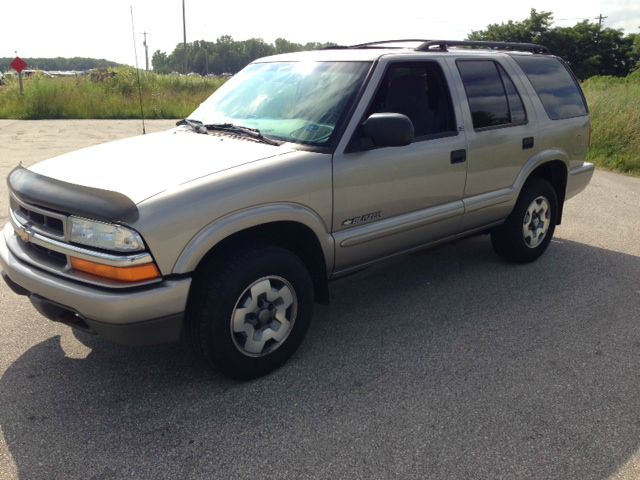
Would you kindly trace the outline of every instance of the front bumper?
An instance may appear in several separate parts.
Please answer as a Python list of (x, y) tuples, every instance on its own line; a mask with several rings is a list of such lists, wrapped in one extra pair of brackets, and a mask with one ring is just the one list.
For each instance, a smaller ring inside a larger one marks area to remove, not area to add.
[(9, 249), (4, 238), (0, 235), (0, 267), (14, 291), (28, 295), (36, 308), (50, 319), (86, 329), (118, 343), (136, 345), (163, 343), (178, 340), (182, 330), (183, 318), (191, 282), (191, 278), (184, 278), (168, 280), (146, 286), (127, 289), (113, 289), (98, 287), (77, 282), (44, 271), (19, 260)]

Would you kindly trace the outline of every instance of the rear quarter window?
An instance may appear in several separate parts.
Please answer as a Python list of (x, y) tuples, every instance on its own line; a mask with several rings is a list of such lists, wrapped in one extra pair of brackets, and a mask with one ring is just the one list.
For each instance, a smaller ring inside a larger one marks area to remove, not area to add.
[(502, 66), (492, 60), (475, 60), (463, 59), (456, 62), (466, 92), (474, 128), (477, 130), (489, 128), (504, 127), (526, 123), (526, 114), (524, 106), (515, 86)]
[(563, 119), (587, 115), (588, 111), (585, 100), (581, 90), (577, 82), (566, 66), (557, 58), (546, 56), (515, 56), (511, 57), (517, 62), (531, 83), (541, 101), (548, 116), (553, 120)]

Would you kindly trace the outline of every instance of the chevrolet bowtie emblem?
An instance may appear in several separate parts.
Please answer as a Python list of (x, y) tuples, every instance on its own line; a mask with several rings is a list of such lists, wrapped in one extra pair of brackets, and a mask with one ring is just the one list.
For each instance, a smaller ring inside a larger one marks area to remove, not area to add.
[(18, 236), (22, 241), (27, 242), (28, 242), (30, 238), (30, 234), (29, 230), (25, 227), (18, 227), (15, 231)]

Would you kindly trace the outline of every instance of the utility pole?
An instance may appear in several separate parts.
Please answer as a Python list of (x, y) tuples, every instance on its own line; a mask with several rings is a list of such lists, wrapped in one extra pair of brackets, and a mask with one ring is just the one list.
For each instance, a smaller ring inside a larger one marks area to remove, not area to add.
[(186, 32), (186, 28), (185, 5), (185, 0), (182, 0), (183, 22), (183, 73), (187, 75), (187, 51)]
[(598, 20), (599, 28), (601, 28), (604, 21), (604, 19), (609, 18), (606, 16), (601, 15), (603, 14), (599, 14), (599, 16), (595, 18)]
[(144, 37), (143, 46), (144, 44), (145, 52), (145, 61), (146, 71), (150, 70), (149, 69), (148, 50), (148, 45), (146, 39), (148, 32), (146, 32), (146, 31), (142, 33)]
[[(203, 47), (205, 56), (205, 76), (208, 76), (209, 72), (209, 68), (208, 53), (206, 47)], [(202, 29), (206, 32), (207, 31), (207, 27), (205, 23), (203, 26), (204, 28)], [(203, 43), (202, 41), (201, 45), (202, 47), (202, 43)]]

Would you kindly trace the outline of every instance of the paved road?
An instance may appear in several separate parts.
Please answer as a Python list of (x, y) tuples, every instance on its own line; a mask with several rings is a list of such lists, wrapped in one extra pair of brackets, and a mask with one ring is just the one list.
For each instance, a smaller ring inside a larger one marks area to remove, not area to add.
[[(640, 478), (640, 180), (598, 171), (587, 191), (567, 204), (565, 221), (546, 255), (533, 265), (509, 266), (493, 255), (487, 237), (478, 237), (424, 253), (389, 261), (331, 285), (332, 305), (318, 308), (306, 341), (293, 359), (277, 373), (250, 383), (235, 383), (199, 368), (182, 345), (135, 349), (118, 347), (47, 322), (22, 299), (0, 286), (0, 479), (220, 478), (433, 479), (469, 478), (564, 479)], [(6, 173), (18, 158), (28, 163), (74, 147), (137, 133), (132, 122), (78, 122), (0, 122), (0, 172)], [(157, 122), (151, 128), (163, 128), (171, 123)], [(7, 210), (3, 184), (2, 212)]]

